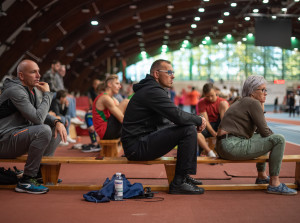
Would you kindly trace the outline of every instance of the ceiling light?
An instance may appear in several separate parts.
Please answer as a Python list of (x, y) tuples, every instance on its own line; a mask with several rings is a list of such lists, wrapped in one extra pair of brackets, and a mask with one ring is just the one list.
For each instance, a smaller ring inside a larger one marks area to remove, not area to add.
[(253, 37), (253, 34), (251, 33), (248, 34), (249, 37)]
[(169, 39), (169, 37), (165, 35), (163, 38), (165, 39)]
[(164, 30), (164, 33), (169, 34), (171, 32), (168, 30)]
[(208, 43), (204, 40), (202, 42), (202, 44), (206, 45), (204, 44)]
[(224, 16), (229, 16), (231, 14), (228, 12), (224, 12)]
[(265, 4), (269, 3), (269, 0), (263, 0), (263, 4), (264, 2)]
[(293, 36), (292, 35), (291, 39), (294, 40), (297, 38)]
[(137, 33), (135, 34), (140, 36), (144, 33), (140, 32), (136, 32)]
[(231, 3), (231, 7), (236, 7), (237, 5), (237, 3)]
[(209, 2), (209, 0), (202, 0), (205, 2)]
[(134, 15), (133, 14), (132, 19), (137, 20), (139, 20), (139, 16), (138, 15)]
[(93, 20), (91, 21), (91, 25), (96, 26), (100, 23), (97, 22), (99, 21)]
[(188, 40), (184, 40), (184, 44), (188, 44), (190, 42)]
[(248, 21), (250, 20), (250, 16), (249, 18), (248, 16), (244, 18), (247, 22)]
[(200, 17), (195, 17), (194, 20), (196, 21), (200, 21)]
[(58, 51), (63, 51), (64, 49), (64, 47), (62, 46), (57, 46), (56, 49)]
[(300, 0), (294, 0), (295, 2), (299, 2)]
[(105, 37), (104, 40), (105, 41), (110, 41), (110, 38), (109, 37)]
[(169, 9), (173, 9), (174, 7), (174, 5), (168, 5), (167, 8)]
[(174, 17), (171, 15), (166, 15), (167, 20), (168, 19), (172, 19)]
[(199, 8), (198, 11), (200, 12), (204, 12), (206, 10), (203, 8)]
[(287, 8), (283, 8), (281, 9), (283, 12), (287, 12)]
[(22, 30), (25, 31), (32, 31), (32, 28), (29, 26), (27, 25), (23, 27)]
[(210, 37), (208, 36), (205, 37), (206, 40), (210, 40)]
[(219, 24), (223, 24), (221, 23), (225, 22), (221, 19), (219, 19), (218, 22)]
[(140, 42), (143, 42), (144, 41), (143, 38), (138, 38), (139, 43)]
[(90, 11), (90, 9), (86, 8), (80, 10), (82, 11), (80, 12), (85, 13), (89, 13)]
[(135, 4), (131, 5), (128, 7), (131, 9), (136, 9), (137, 7), (137, 5), (133, 5)]
[(166, 28), (167, 27), (170, 27), (172, 25), (169, 23), (165, 23)]
[(300, 21), (300, 17), (298, 17), (298, 21)]
[(190, 31), (189, 29), (188, 34), (193, 34), (194, 33), (191, 29)]
[(237, 44), (240, 45), (242, 44), (241, 41), (238, 41)]
[(191, 24), (191, 28), (197, 28), (197, 25), (195, 24)]
[(162, 45), (162, 48), (165, 49), (167, 48), (167, 45)]
[(259, 11), (259, 9), (253, 9), (253, 13), (258, 13)]
[(219, 42), (218, 44), (220, 47), (224, 45), (222, 42)]
[(244, 37), (244, 38), (241, 39), (244, 41), (248, 40)]
[(67, 53), (66, 56), (71, 57), (75, 56), (74, 55), (74, 53)]
[(227, 34), (226, 36), (227, 38), (231, 38), (233, 36), (231, 34)]
[(133, 27), (137, 29), (141, 28), (141, 25), (140, 24), (137, 24)]
[(273, 15), (272, 18), (272, 19), (276, 19), (277, 17)]
[(41, 42), (50, 42), (50, 39), (48, 38), (43, 38), (42, 37)]

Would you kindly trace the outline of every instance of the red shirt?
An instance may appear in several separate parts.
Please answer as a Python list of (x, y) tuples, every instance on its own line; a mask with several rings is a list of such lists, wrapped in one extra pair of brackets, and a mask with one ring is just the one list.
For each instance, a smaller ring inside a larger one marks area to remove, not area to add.
[(93, 103), (93, 108), (92, 112), (93, 116), (93, 122), (95, 129), (95, 130), (100, 138), (101, 139), (102, 139), (106, 131), (107, 127), (107, 123), (109, 116), (110, 118), (110, 113), (108, 109), (104, 109), (103, 111), (96, 109), (96, 104), (97, 100), (105, 93), (100, 93), (96, 98)]
[(220, 103), (221, 101), (225, 101), (228, 103), (225, 98), (221, 98), (217, 96), (217, 100), (214, 102), (210, 102), (205, 99), (206, 98), (201, 98), (198, 104), (198, 109), (197, 114), (203, 113), (206, 112), (208, 116), (209, 122), (217, 122), (219, 115), (219, 109)]

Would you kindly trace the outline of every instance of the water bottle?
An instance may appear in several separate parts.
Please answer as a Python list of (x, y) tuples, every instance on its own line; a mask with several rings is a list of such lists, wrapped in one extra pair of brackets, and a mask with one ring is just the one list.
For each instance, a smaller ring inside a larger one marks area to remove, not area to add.
[(116, 177), (114, 182), (115, 192), (114, 198), (116, 201), (121, 200), (123, 200), (123, 180), (121, 174), (122, 173), (116, 173)]

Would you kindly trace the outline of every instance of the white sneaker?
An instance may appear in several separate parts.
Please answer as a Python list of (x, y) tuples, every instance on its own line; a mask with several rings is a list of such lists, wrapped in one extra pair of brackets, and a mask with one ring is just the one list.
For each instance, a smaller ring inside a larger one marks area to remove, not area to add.
[(76, 117), (73, 118), (71, 118), (71, 123), (78, 125), (82, 125), (85, 123), (78, 118)]
[(68, 146), (69, 144), (69, 142), (65, 142), (61, 141), (59, 144), (59, 146)]
[(211, 150), (210, 150), (207, 155), (209, 157), (216, 158), (216, 154)]
[(67, 142), (72, 143), (76, 143), (76, 140), (72, 139), (68, 134), (67, 138)]

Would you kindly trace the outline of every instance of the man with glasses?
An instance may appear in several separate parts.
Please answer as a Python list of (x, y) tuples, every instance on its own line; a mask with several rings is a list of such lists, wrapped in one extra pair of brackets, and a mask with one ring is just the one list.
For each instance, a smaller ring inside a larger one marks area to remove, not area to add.
[[(204, 189), (197, 186), (203, 183), (188, 176), (191, 174), (196, 174), (197, 162), (197, 134), (196, 125), (199, 132), (202, 131), (206, 125), (205, 119), (181, 110), (171, 101), (165, 88), (171, 88), (173, 84), (174, 74), (173, 68), (170, 62), (166, 60), (157, 60), (152, 65), (150, 69), (150, 74), (138, 83), (133, 86), (134, 94), (129, 103), (124, 116), (121, 139), (126, 157), (130, 160), (138, 160), (142, 161), (149, 160), (153, 160), (164, 155), (178, 145), (175, 176), (169, 188), (169, 193), (174, 194), (204, 194)], [(167, 119), (174, 124), (166, 124), (163, 119)]]

